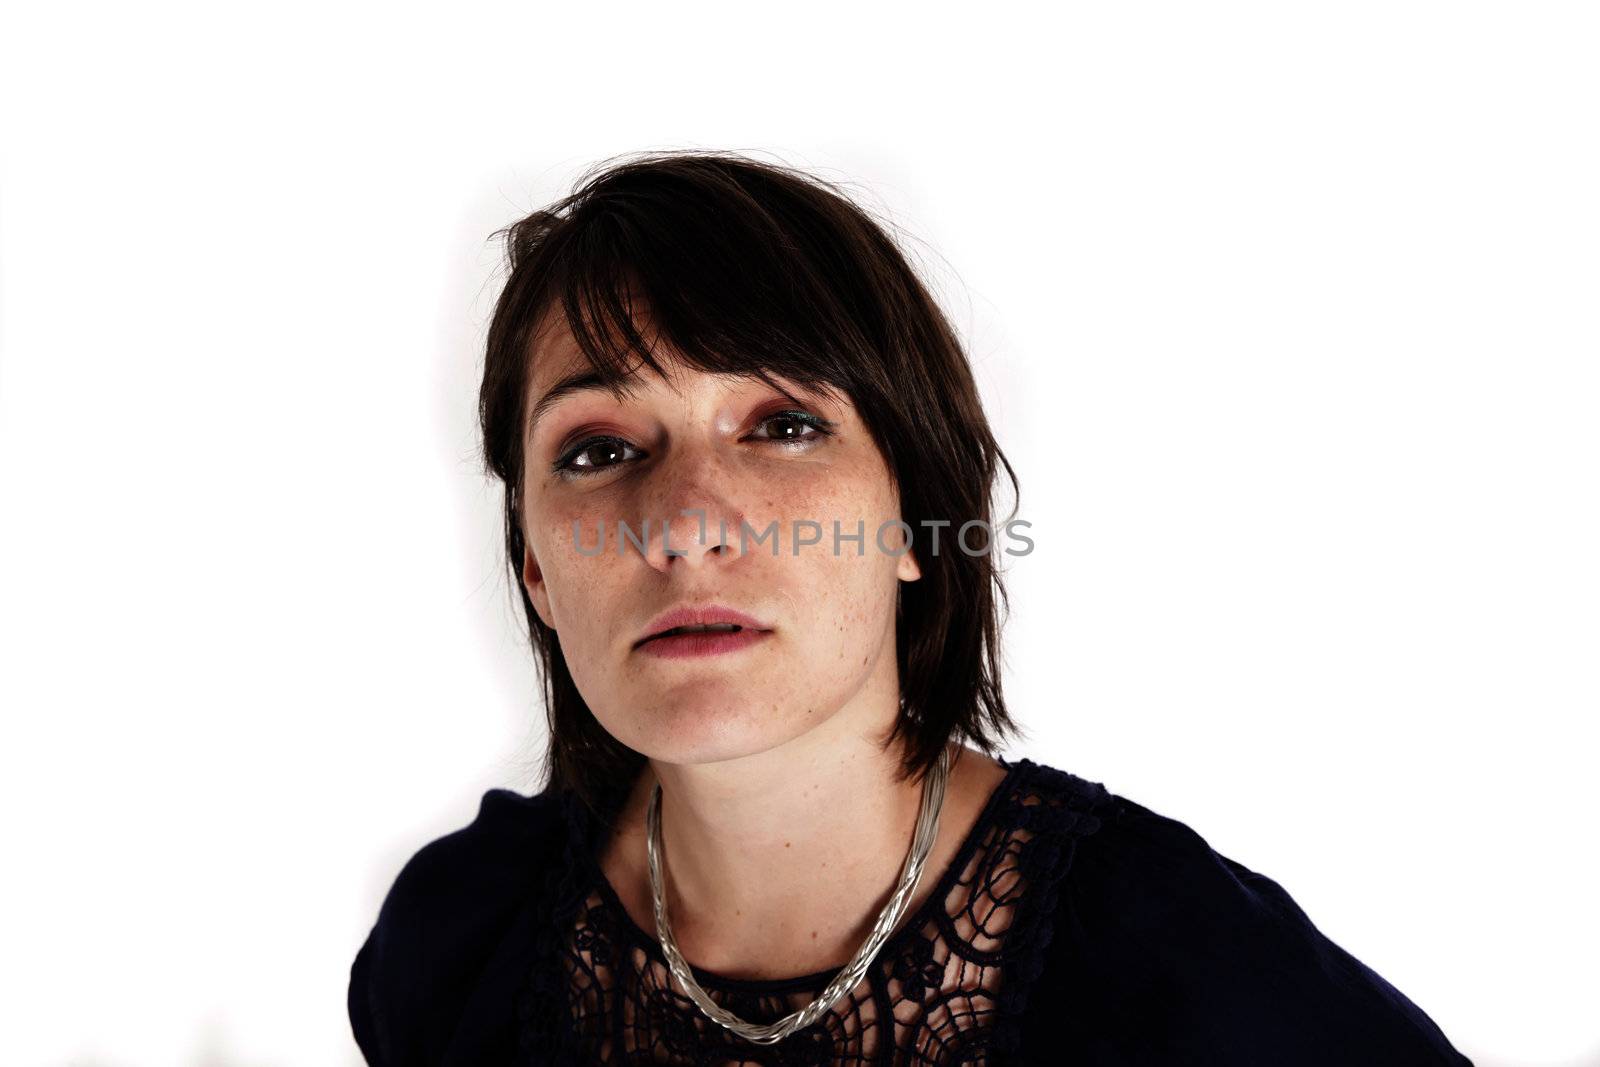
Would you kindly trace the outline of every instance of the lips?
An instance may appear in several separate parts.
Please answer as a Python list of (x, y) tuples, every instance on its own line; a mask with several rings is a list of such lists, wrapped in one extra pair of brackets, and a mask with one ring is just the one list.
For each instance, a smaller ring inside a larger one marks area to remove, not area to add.
[[(636, 648), (655, 638), (682, 627), (736, 626), (743, 630), (769, 631), (771, 627), (755, 617), (725, 606), (712, 604), (708, 605), (686, 606), (673, 609), (659, 616), (646, 627), (644, 633), (634, 644)], [(707, 633), (717, 633), (713, 630)]]

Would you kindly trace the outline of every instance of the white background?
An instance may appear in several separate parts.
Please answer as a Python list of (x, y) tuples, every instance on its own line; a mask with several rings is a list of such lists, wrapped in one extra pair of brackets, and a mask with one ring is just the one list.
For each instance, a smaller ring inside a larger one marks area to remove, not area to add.
[(1007, 695), (1031, 737), (1015, 748), (1191, 824), (1218, 850), (1283, 883), (1324, 932), (1413, 998), (1479, 1065), (1600, 1064), (1600, 866), (1595, 858), (1600, 410), (1597, 12), (1585, 4), (1386, 3), (1081, 5), (1040, 23), (1041, 9), (575, 5), (436, 8), (344, 5), (6, 5), (0, 31), (0, 791), (6, 875), (0, 882), (0, 1063), (30, 1065), (356, 1065), (345, 1012), (347, 970), (397, 869), (420, 844), (469, 821), (485, 788), (530, 790), (542, 739), (533, 669), (499, 559), (498, 493), (479, 473), (473, 409), (483, 334), (501, 274), (491, 232), (558, 195), (586, 164), (649, 147), (745, 149), (844, 180), (906, 227), (970, 350), (1038, 548), (1012, 563)]

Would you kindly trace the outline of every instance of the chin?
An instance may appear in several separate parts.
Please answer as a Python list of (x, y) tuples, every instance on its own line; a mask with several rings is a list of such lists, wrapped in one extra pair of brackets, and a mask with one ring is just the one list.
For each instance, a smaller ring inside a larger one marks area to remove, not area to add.
[(709, 764), (758, 754), (780, 746), (824, 720), (802, 714), (787, 723), (772, 720), (772, 700), (749, 703), (748, 693), (739, 705), (727, 700), (709, 699), (699, 692), (690, 704), (676, 704), (654, 709), (629, 725), (638, 728), (622, 738), (628, 746), (654, 760), (673, 765)]

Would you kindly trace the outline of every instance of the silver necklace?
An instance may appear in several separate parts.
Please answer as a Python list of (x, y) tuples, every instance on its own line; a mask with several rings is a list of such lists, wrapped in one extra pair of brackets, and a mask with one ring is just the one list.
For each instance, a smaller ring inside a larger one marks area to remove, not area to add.
[(924, 776), (922, 800), (912, 842), (894, 894), (879, 915), (870, 934), (854, 956), (812, 1003), (772, 1023), (753, 1025), (716, 1004), (693, 978), (689, 967), (676, 946), (666, 908), (659, 864), (662, 851), (659, 806), (661, 791), (659, 780), (654, 785), (647, 812), (647, 855), (657, 936), (673, 977), (706, 1016), (741, 1037), (762, 1044), (774, 1044), (817, 1020), (858, 983), (899, 921), (919, 881), (936, 837), (946, 789), (950, 760), (948, 743), (942, 750), (934, 768)]

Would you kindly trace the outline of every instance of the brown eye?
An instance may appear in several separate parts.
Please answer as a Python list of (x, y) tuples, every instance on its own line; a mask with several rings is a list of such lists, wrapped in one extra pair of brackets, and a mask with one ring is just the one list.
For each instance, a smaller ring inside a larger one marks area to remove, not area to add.
[(638, 451), (627, 442), (618, 437), (594, 437), (580, 442), (567, 452), (552, 467), (553, 473), (566, 477), (581, 477), (593, 474), (626, 461), (621, 456), (628, 450)]
[[(791, 444), (806, 443), (820, 437), (831, 436), (835, 423), (805, 411), (795, 410), (786, 410), (766, 416), (759, 425), (764, 427), (776, 425), (779, 429), (765, 437), (756, 438), (780, 444)], [(806, 433), (807, 428), (813, 432)]]
[[(621, 466), (644, 454), (624, 439), (613, 436), (597, 436), (582, 440), (569, 449), (552, 466), (552, 472), (565, 479), (575, 479), (597, 474), (614, 467)], [(751, 435), (753, 440), (784, 446), (809, 446), (822, 437), (832, 436), (836, 423), (802, 410), (785, 410), (768, 415), (758, 424), (758, 428), (772, 428), (768, 433)]]

